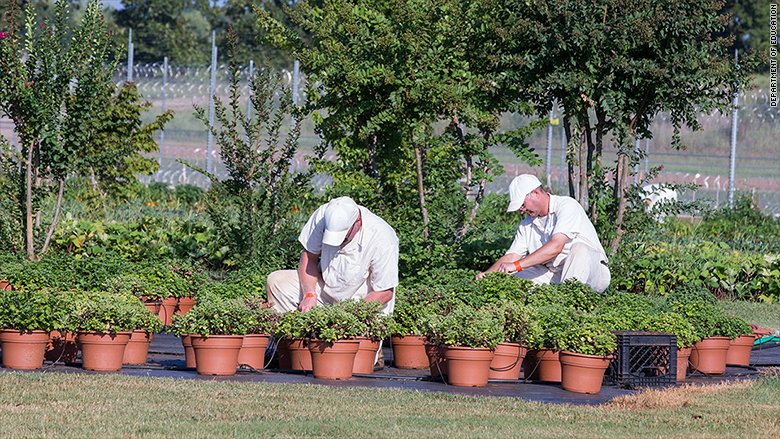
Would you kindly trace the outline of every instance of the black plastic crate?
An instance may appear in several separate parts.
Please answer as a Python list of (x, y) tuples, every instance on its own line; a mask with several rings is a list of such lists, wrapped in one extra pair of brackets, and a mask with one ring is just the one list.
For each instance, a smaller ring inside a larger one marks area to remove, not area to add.
[(613, 331), (616, 337), (617, 348), (615, 352), (615, 357), (611, 362), (605, 373), (604, 384), (628, 388), (671, 385), (676, 383), (677, 369), (677, 343), (675, 334), (659, 332), (637, 331)]

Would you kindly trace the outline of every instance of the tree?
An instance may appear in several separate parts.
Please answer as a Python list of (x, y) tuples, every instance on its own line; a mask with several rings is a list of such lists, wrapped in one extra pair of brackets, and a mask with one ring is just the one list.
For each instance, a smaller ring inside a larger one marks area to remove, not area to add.
[(316, 95), (309, 96), (312, 109), (326, 110), (318, 125), (327, 147), (332, 147), (339, 153), (339, 163), (314, 162), (334, 176), (332, 191), (346, 191), (365, 205), (374, 206), (396, 221), (406, 244), (413, 243), (446, 259), (446, 252), (434, 247), (452, 244), (463, 235), (473, 219), (488, 181), (502, 170), (487, 148), (504, 143), (531, 164), (537, 159), (522, 141), (524, 130), (499, 134), (498, 115), (504, 111), (524, 110), (517, 84), (510, 84), (507, 68), (511, 65), (505, 44), (500, 43), (502, 27), (512, 25), (493, 13), (503, 2), (498, 1), (412, 0), (301, 1), (296, 9), (288, 11), (291, 21), (313, 35), (310, 43), (302, 40), (296, 32), (257, 7), (258, 22), (267, 34), (263, 41), (288, 46), (312, 81), (322, 84)]
[(170, 109), (157, 116), (152, 123), (142, 124), (141, 113), (152, 107), (150, 102), (142, 102), (135, 83), (123, 83), (116, 93), (112, 93), (106, 108), (93, 121), (94, 136), (93, 141), (82, 146), (81, 152), (82, 156), (75, 174), (88, 178), (94, 191), (103, 199), (120, 194), (131, 185), (138, 181), (137, 175), (150, 175), (160, 168), (156, 157), (144, 157), (142, 153), (156, 152), (160, 149), (153, 136), (157, 130), (163, 129), (165, 123), (172, 119), (173, 113)]
[[(631, 189), (628, 185), (633, 166), (640, 157), (633, 145), (637, 136), (650, 139), (649, 125), (658, 113), (667, 111), (675, 130), (673, 146), (683, 147), (679, 135), (682, 125), (699, 130), (698, 114), (715, 111), (728, 112), (737, 87), (747, 85), (761, 58), (753, 54), (745, 54), (737, 68), (727, 50), (729, 40), (711, 36), (724, 28), (725, 19), (718, 14), (721, 4), (711, 0), (670, 1), (666, 0), (558, 0), (553, 2), (538, 0), (515, 0), (510, 8), (519, 24), (512, 38), (526, 43), (517, 50), (527, 62), (518, 66), (518, 73), (533, 87), (537, 112), (544, 115), (556, 100), (564, 111), (564, 126), (570, 139), (568, 157), (571, 183), (574, 169), (579, 167), (580, 190), (570, 186), (570, 191), (590, 213), (592, 220), (615, 232), (612, 248), (617, 246)], [(611, 138), (618, 151), (618, 160), (611, 172), (613, 181), (608, 194), (607, 169), (602, 163), (601, 156), (605, 140)]]
[[(25, 249), (31, 259), (46, 252), (60, 212), (65, 180), (78, 166), (83, 146), (93, 141), (96, 132), (94, 122), (106, 107), (112, 90), (111, 77), (117, 66), (109, 62), (109, 38), (98, 2), (90, 2), (79, 25), (71, 30), (73, 38), (67, 38), (67, 2), (57, 2), (54, 24), (45, 19), (38, 24), (32, 5), (27, 4), (23, 27), (12, 9), (9, 31), (0, 35), (0, 65), (4, 74), (0, 77), (0, 108), (3, 114), (13, 120), (21, 142), (21, 151), (17, 153), (7, 145), (0, 161), (2, 168), (2, 211), (0, 215), (3, 230), (8, 233), (8, 244), (16, 250)], [(43, 218), (42, 201), (51, 192), (57, 195), (52, 219)], [(24, 47), (20, 41), (20, 32), (24, 37)], [(50, 221), (45, 233), (45, 221)]]

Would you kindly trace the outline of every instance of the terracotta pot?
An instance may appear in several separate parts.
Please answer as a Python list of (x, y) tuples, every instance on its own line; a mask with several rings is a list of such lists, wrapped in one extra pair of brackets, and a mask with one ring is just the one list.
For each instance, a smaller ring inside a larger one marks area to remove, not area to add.
[(483, 387), (487, 385), (490, 366), (494, 356), (495, 348), (476, 348), (456, 346), (447, 346), (444, 352), (444, 356), (447, 362), (448, 375), (447, 382), (452, 385), (456, 386), (477, 387)]
[(689, 360), (692, 372), (700, 372), (710, 374), (721, 374), (725, 372), (726, 368), (726, 357), (731, 341), (728, 337), (710, 337), (702, 340), (694, 344)]
[(190, 334), (183, 334), (181, 337), (182, 344), (184, 349), (185, 357), (185, 367), (190, 368), (196, 368), (196, 362), (194, 350), (192, 346), (192, 338)]
[(312, 367), (312, 371), (315, 378), (326, 379), (336, 379), (345, 380), (351, 378), (353, 371), (355, 357), (359, 349), (360, 344), (360, 340), (340, 340), (333, 342), (328, 342), (320, 340), (310, 340), (308, 346), (311, 353)]
[(538, 350), (528, 350), (525, 356), (523, 364), (524, 377), (525, 379), (555, 382), (561, 382), (561, 367), (559, 359), (559, 351), (555, 351), (550, 349), (540, 349)]
[(173, 297), (169, 298), (163, 299), (161, 305), (157, 314), (161, 321), (164, 326), (169, 326), (172, 322), (172, 318), (176, 311), (178, 306), (178, 299)]
[(0, 332), (0, 345), (2, 348), (2, 363), (4, 367), (14, 369), (40, 369), (43, 363), (46, 346), (49, 340), (49, 335), (48, 331), (36, 330), (22, 331), (10, 329), (2, 329)]
[(176, 312), (180, 314), (185, 314), (191, 310), (195, 304), (195, 299), (191, 296), (187, 296), (182, 298), (177, 299), (177, 307)]
[(265, 353), (271, 336), (266, 334), (248, 334), (244, 336), (243, 343), (238, 356), (238, 363), (248, 365), (254, 369), (261, 370), (265, 368)]
[(676, 381), (684, 381), (686, 377), (687, 373), (689, 358), (692, 350), (691, 346), (690, 346), (677, 350), (677, 372)]
[(355, 357), (353, 368), (353, 374), (370, 374), (374, 372), (374, 365), (376, 361), (376, 354), (380, 348), (381, 342), (379, 341), (374, 341), (368, 338), (362, 337), (356, 339), (360, 341), (359, 348)]
[(243, 343), (244, 335), (211, 335), (207, 337), (195, 334), (191, 334), (191, 341), (195, 353), (197, 373), (201, 375), (218, 375), (222, 376), (235, 374), (237, 369), (239, 352)]
[(283, 339), (278, 341), (277, 346), (279, 357), (279, 369), (286, 370), (312, 370), (312, 364), (311, 355), (308, 346), (308, 340), (300, 339)]
[(124, 352), (131, 335), (130, 331), (113, 333), (115, 334), (96, 332), (78, 331), (76, 339), (82, 353), (82, 368), (87, 370), (104, 371), (121, 371)]
[(46, 347), (46, 351), (44, 356), (45, 360), (55, 362), (73, 363), (77, 360), (79, 349), (76, 340), (76, 335), (72, 332), (67, 332), (63, 335), (60, 331), (51, 331), (49, 334), (49, 340)]
[(136, 330), (133, 331), (125, 349), (123, 357), (123, 364), (135, 365), (140, 364), (146, 364), (149, 346), (153, 338), (153, 334), (143, 330)]
[(600, 392), (605, 372), (613, 356), (602, 357), (604, 356), (588, 355), (562, 351), (559, 355), (559, 359), (561, 366), (561, 384), (564, 390), (580, 393), (589, 394), (596, 394)]
[(518, 380), (520, 375), (521, 370), (526, 351), (526, 347), (516, 343), (501, 343), (496, 347), (495, 354), (490, 366), (489, 379), (506, 380)]
[(424, 345), (425, 341), (423, 337), (412, 335), (404, 336), (391, 336), (391, 344), (393, 352), (393, 363), (394, 367), (402, 369), (425, 369), (430, 367), (428, 357), (426, 354)]
[(745, 366), (749, 366), (751, 353), (756, 337), (753, 333), (748, 335), (742, 335), (733, 340), (730, 341), (730, 346), (727, 352), (726, 359), (726, 364), (731, 364)]
[(438, 377), (444, 375), (444, 376), (448, 375), (448, 363), (444, 354), (446, 347), (444, 346), (426, 342), (424, 346), (429, 362), (430, 373), (432, 377)]

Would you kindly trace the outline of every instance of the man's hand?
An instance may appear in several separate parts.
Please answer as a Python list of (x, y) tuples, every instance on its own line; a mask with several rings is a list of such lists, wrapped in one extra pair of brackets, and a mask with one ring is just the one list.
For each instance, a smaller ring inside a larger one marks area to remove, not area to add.
[(317, 305), (317, 299), (315, 295), (311, 294), (307, 294), (301, 302), (298, 307), (300, 311), (304, 312), (308, 311), (313, 307)]

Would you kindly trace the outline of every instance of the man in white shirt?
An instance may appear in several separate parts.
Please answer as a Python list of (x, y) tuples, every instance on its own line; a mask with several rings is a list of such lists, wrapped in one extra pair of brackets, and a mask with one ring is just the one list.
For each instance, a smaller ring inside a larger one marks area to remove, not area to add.
[(608, 260), (594, 228), (582, 207), (571, 197), (551, 195), (545, 192), (539, 180), (534, 175), (524, 174), (515, 178), (509, 187), (510, 203), (506, 212), (518, 211), (527, 215), (519, 225), (514, 241), (505, 255), (500, 258), (486, 271), (477, 275), (478, 280), (490, 272), (513, 273), (519, 277), (539, 283), (559, 283), (571, 278), (576, 279), (599, 292), (603, 292), (609, 285), (611, 277), (607, 264)]
[(271, 273), (267, 279), (266, 288), (269, 302), (280, 312), (296, 310), (307, 311), (314, 306), (350, 299), (362, 298), (367, 301), (380, 301), (383, 305), (382, 309), (385, 314), (393, 313), (395, 290), (398, 284), (398, 265), (399, 243), (394, 230), (383, 220), (364, 207), (357, 205), (350, 197), (341, 197), (332, 200), (315, 211), (303, 228), (298, 238), (304, 248), (297, 270), (281, 270)]

